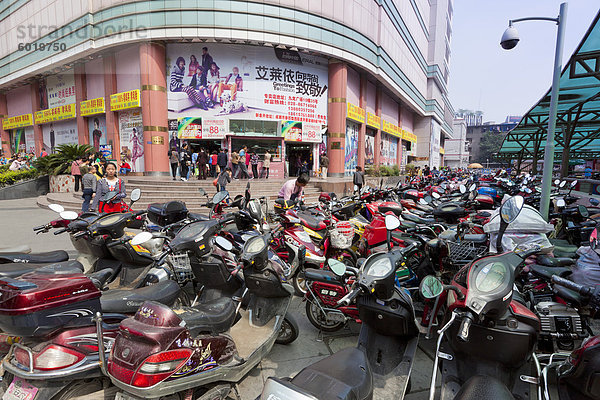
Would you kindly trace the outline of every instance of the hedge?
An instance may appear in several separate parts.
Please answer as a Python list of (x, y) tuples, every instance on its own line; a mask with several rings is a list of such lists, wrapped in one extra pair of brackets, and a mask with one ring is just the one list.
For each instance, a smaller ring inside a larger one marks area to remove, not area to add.
[(0, 171), (0, 187), (8, 186), (16, 183), (23, 180), (34, 179), (39, 175), (38, 171), (34, 169), (28, 169), (30, 170), (6, 171)]

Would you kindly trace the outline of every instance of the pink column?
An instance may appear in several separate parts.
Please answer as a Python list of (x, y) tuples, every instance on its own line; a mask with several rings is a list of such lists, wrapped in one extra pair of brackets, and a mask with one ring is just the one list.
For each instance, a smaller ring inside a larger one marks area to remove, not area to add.
[(110, 95), (117, 92), (117, 83), (115, 59), (113, 54), (108, 54), (103, 56), (104, 80), (104, 97), (106, 112), (106, 126), (108, 143), (112, 145), (113, 158), (117, 160), (120, 164), (120, 142), (118, 116), (117, 112), (110, 111)]
[(360, 94), (359, 107), (365, 110), (365, 122), (360, 125), (358, 140), (357, 159), (357, 165), (364, 169), (365, 167), (365, 161), (366, 129), (366, 118), (367, 96), (367, 79), (366, 74), (361, 74), (360, 79)]
[(77, 124), (78, 140), (79, 144), (89, 144), (89, 130), (86, 118), (80, 115), (80, 109), (79, 105), (82, 100), (87, 100), (87, 93), (85, 69), (84, 64), (77, 64), (74, 70), (77, 117)]
[(336, 60), (332, 60), (329, 64), (328, 85), (328, 149), (327, 153), (329, 160), (328, 176), (337, 177), (344, 177), (344, 171), (345, 145), (346, 118), (347, 65)]
[[(35, 112), (40, 110), (40, 103), (38, 82), (36, 81), (30, 85), (31, 90), (32, 110), (32, 115), (35, 120)], [(34, 131), (34, 136), (36, 151), (36, 155), (40, 154), (43, 148), (43, 136), (42, 125), (36, 125), (34, 119), (34, 123), (33, 127)]]
[(2, 120), (8, 116), (7, 104), (6, 95), (0, 93), (0, 137), (2, 153), (3, 155), (8, 157), (12, 156), (10, 148), (10, 141), (9, 132), (3, 130), (2, 125)]
[[(402, 139), (398, 137), (397, 156), (396, 165), (400, 168), (401, 168), (402, 154)], [(398, 126), (402, 128), (402, 116), (401, 105), (402, 104), (398, 103)]]
[[(374, 165), (381, 165), (380, 154), (379, 150), (381, 145), (381, 129), (377, 129), (374, 144)], [(380, 87), (378, 86), (376, 90), (376, 99), (375, 112), (377, 116), (381, 118), (381, 104), (382, 92)]]
[[(167, 156), (169, 143), (168, 126), (166, 67), (166, 57), (164, 45), (157, 43), (142, 43), (139, 48), (140, 67), (142, 114), (144, 134), (145, 164), (146, 174), (168, 174), (170, 169), (169, 161)], [(152, 143), (152, 137), (163, 137), (162, 143)]]

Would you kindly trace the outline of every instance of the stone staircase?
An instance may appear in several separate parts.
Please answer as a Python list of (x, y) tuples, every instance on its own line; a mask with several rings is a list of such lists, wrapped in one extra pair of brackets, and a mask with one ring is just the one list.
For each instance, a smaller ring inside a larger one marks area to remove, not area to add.
[[(207, 201), (207, 196), (200, 195), (199, 188), (205, 189), (209, 199), (216, 193), (216, 189), (212, 184), (213, 179), (199, 180), (193, 179), (186, 182), (180, 181), (174, 181), (166, 177), (151, 177), (133, 176), (124, 178), (128, 195), (134, 188), (139, 188), (142, 192), (140, 200), (132, 207), (137, 210), (146, 209), (149, 204), (178, 200), (185, 202), (189, 210), (195, 212), (207, 212), (205, 205)], [(285, 180), (261, 179), (257, 180), (234, 180), (226, 186), (231, 198), (245, 193), (246, 185), (250, 182), (250, 192), (253, 198), (265, 196), (268, 200), (271, 210), (273, 201), (277, 198), (278, 193)], [(67, 210), (80, 211), (82, 202), (81, 193), (48, 193), (47, 195), (38, 197), (37, 203), (41, 207), (47, 207), (48, 204), (55, 203), (61, 204)], [(317, 202), (320, 191), (315, 185), (309, 184), (305, 189), (305, 199), (307, 203)]]

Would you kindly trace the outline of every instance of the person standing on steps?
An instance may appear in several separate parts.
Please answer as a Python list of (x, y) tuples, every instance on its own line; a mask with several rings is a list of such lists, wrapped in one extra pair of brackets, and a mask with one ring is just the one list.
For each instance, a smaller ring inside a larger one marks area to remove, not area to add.
[(250, 157), (250, 162), (252, 169), (253, 175), (253, 179), (259, 179), (258, 170), (259, 157), (254, 150), (251, 154)]
[[(266, 179), (268, 179), (269, 175), (269, 171), (271, 158), (271, 154), (270, 154), (267, 149), (264, 155), (264, 159), (263, 164), (261, 177), (263, 177)], [(266, 171), (266, 175), (265, 173)]]
[(199, 172), (198, 180), (199, 179), (205, 180), (207, 177), (207, 169), (208, 169), (207, 165), (209, 161), (209, 158), (207, 153), (204, 148), (201, 148), (198, 157), (197, 161)]
[(355, 171), (353, 175), (353, 182), (358, 188), (358, 193), (360, 193), (362, 188), (364, 184), (364, 173), (362, 172), (362, 168), (359, 166), (357, 166)]
[(80, 167), (82, 163), (81, 157), (76, 157), (76, 158), (71, 164), (71, 174), (74, 178), (74, 191), (77, 192), (79, 191), (80, 183), (82, 179), (82, 177)]
[(217, 192), (224, 191), (226, 190), (226, 186), (231, 180), (232, 172), (230, 168), (226, 166), (220, 173), (217, 179)]
[(172, 147), (171, 150), (168, 151), (168, 155), (171, 167), (172, 174), (173, 180), (176, 180), (177, 171), (179, 164), (179, 155), (176, 149), (176, 147)]
[(188, 144), (184, 143), (182, 147), (180, 156), (181, 180), (183, 181), (187, 181), (188, 172), (191, 164), (191, 157), (188, 150)]
[(245, 179), (249, 178), (246, 161), (247, 150), (247, 146), (243, 146), (239, 153), (240, 159), (238, 165), (238, 166), (241, 171), (240, 175), (240, 179)]
[(211, 177), (216, 178), (217, 176), (216, 168), (217, 166), (217, 150), (213, 151), (210, 157), (210, 173)]
[(217, 164), (219, 167), (220, 171), (222, 171), (226, 168), (228, 163), (228, 159), (226, 149), (222, 148), (219, 153), (217, 157)]
[(233, 175), (233, 179), (238, 179), (239, 173), (239, 164), (240, 158), (239, 154), (235, 151), (233, 151), (231, 155), (232, 171)]
[(250, 158), (251, 154), (246, 147), (247, 146), (244, 146), (245, 150), (245, 168), (246, 174), (249, 179), (252, 179), (249, 175)]
[(89, 212), (90, 202), (94, 196), (96, 190), (97, 180), (95, 173), (95, 165), (90, 165), (86, 167), (81, 167), (82, 172), (85, 172), (82, 178), (82, 188), (83, 196), (82, 194), (83, 201), (82, 208), (82, 212)]
[(329, 164), (329, 160), (326, 154), (323, 154), (321, 157), (320, 166), (321, 164), (321, 174), (323, 179), (326, 179), (327, 177), (327, 173)]

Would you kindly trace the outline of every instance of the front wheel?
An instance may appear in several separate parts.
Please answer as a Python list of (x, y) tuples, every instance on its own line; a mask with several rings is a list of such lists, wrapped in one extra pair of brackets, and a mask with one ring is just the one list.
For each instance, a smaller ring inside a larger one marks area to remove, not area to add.
[(292, 284), (294, 288), (296, 296), (304, 297), (307, 291), (306, 282), (304, 272), (304, 270), (298, 270), (292, 279)]
[(283, 321), (277, 338), (275, 342), (279, 344), (283, 344), (286, 345), (291, 343), (297, 339), (299, 335), (299, 330), (298, 325), (294, 318), (290, 314), (286, 314)]
[(306, 302), (306, 314), (309, 320), (313, 326), (320, 330), (324, 332), (334, 332), (339, 330), (343, 328), (346, 322), (338, 321), (333, 321), (327, 318), (327, 317), (322, 310), (318, 299), (312, 299)]

